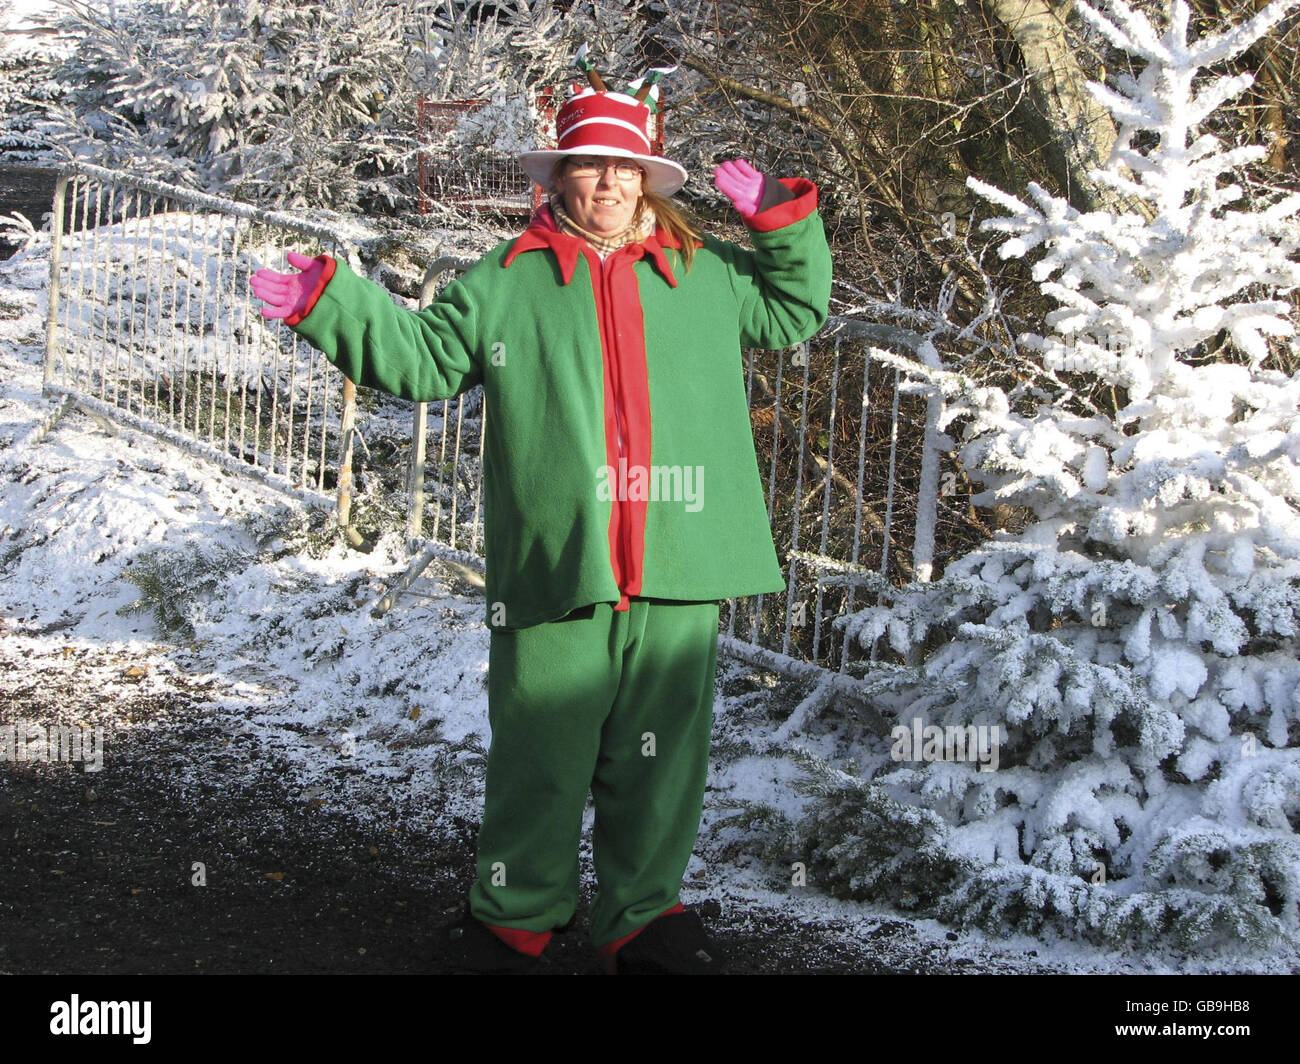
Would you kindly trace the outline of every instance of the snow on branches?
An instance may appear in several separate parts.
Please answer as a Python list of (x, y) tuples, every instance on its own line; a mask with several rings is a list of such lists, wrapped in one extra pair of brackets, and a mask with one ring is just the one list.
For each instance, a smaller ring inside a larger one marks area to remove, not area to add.
[[(1242, 186), (1231, 178), (1234, 170), (1267, 154), (1263, 145), (1227, 146), (1197, 125), (1252, 84), (1250, 75), (1216, 77), (1198, 86), (1195, 79), (1205, 66), (1237, 56), (1284, 17), (1296, 0), (1280, 0), (1236, 28), (1189, 43), (1187, 3), (1175, 0), (1166, 32), (1158, 33), (1145, 16), (1114, 0), (1114, 22), (1081, 2), (1079, 13), (1120, 48), (1147, 63), (1140, 77), (1120, 76), (1114, 89), (1093, 82), (1091, 91), (1119, 122), (1119, 134), (1109, 164), (1092, 176), (1135, 204), (1133, 211), (1082, 213), (1033, 183), (1028, 187), (1032, 205), (972, 178), (968, 186), (1008, 214), (982, 223), (985, 230), (1012, 234), (999, 250), (1002, 258), (1019, 257), (1042, 246), (1045, 254), (1033, 266), (1033, 277), (1061, 306), (1045, 322), (1060, 335), (1049, 339), (1029, 337), (1051, 368), (1091, 373), (1141, 399), (1174, 368), (1174, 360), (1224, 332), (1247, 358), (1258, 364), (1268, 353), (1266, 337), (1290, 337), (1294, 332), (1287, 304), (1274, 297), (1300, 284), (1300, 232), (1295, 223), (1300, 195), (1283, 196), (1264, 206), (1241, 210)], [(1153, 148), (1132, 147), (1138, 133), (1154, 139)], [(1252, 299), (1255, 289), (1275, 296)]]
[[(1055, 931), (1119, 945), (1164, 943), (1205, 950), (1300, 939), (1300, 654), (1300, 374), (1263, 368), (1270, 343), (1295, 336), (1286, 296), (1300, 283), (1300, 195), (1248, 200), (1233, 171), (1263, 156), (1261, 146), (1227, 146), (1200, 125), (1250, 83), (1249, 77), (1205, 77), (1204, 68), (1241, 54), (1297, 5), (1280, 0), (1234, 28), (1191, 40), (1187, 5), (1173, 0), (1163, 29), (1119, 0), (1109, 0), (1109, 16), (1080, 3), (1085, 22), (1144, 66), (1139, 76), (1092, 88), (1121, 126), (1115, 152), (1097, 177), (1132, 205), (1130, 210), (1081, 213), (1037, 185), (1025, 201), (973, 179), (970, 188), (1007, 213), (983, 225), (1006, 236), (1003, 257), (1037, 255), (1032, 276), (1060, 306), (1046, 317), (1050, 335), (1022, 338), (1047, 366), (1113, 389), (1111, 407), (1069, 392), (1008, 394), (930, 367), (910, 368), (946, 398), (942, 427), (962, 424), (961, 463), (985, 489), (976, 505), (1013, 504), (1032, 514), (1028, 527), (953, 562), (939, 581), (886, 590), (881, 604), (845, 619), (849, 634), (867, 647), (881, 640), (915, 666), (866, 676), (878, 709), (905, 727), (916, 718), (941, 727), (1000, 728), (1007, 737), (994, 773), (970, 764), (881, 764), (871, 782), (896, 801), (928, 808), (943, 819), (942, 846), (972, 863), (967, 878), (937, 905), (942, 916), (999, 930)], [(846, 855), (836, 873), (852, 880), (853, 859)]]
[(413, 150), (412, 137), (402, 124), (411, 113), (408, 68), (414, 46), (407, 25), (420, 0), (389, 4), (307, 5), (280, 0), (145, 0), (110, 11), (69, 0), (63, 27), (78, 43), (58, 74), (67, 91), (63, 106), (52, 110), (66, 154), (184, 184), (279, 205), (310, 205), (356, 210), (401, 198), (390, 178)]

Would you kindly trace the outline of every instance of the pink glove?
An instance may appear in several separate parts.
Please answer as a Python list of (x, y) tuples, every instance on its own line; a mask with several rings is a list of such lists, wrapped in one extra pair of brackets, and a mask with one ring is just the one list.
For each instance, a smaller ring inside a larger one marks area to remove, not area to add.
[(251, 276), (250, 282), (254, 295), (266, 303), (261, 312), (266, 319), (283, 319), (306, 312), (312, 295), (316, 290), (325, 267), (323, 262), (290, 250), (287, 256), (289, 264), (301, 272), (293, 273), (279, 273), (263, 267)]
[(755, 170), (748, 162), (742, 159), (736, 159), (722, 164), (714, 170), (716, 187), (727, 196), (741, 215), (746, 218), (756, 213), (763, 199), (765, 180), (764, 175)]

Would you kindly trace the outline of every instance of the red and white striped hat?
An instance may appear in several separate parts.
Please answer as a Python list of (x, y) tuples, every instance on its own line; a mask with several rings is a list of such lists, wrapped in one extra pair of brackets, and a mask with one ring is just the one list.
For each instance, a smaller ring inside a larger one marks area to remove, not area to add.
[(645, 188), (668, 196), (680, 189), (688, 178), (685, 169), (675, 162), (653, 154), (647, 130), (651, 111), (649, 105), (623, 93), (588, 88), (569, 99), (560, 110), (556, 118), (557, 149), (524, 152), (518, 157), (522, 168), (539, 185), (548, 190), (552, 170), (558, 159), (574, 154), (633, 158), (646, 170)]

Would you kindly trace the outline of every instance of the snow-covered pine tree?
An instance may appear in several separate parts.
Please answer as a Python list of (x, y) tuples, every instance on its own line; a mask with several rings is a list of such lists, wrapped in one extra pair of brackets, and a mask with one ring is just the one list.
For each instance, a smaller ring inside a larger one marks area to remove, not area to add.
[(62, 0), (69, 13), (64, 27), (79, 43), (59, 74), (68, 90), (65, 106), (54, 110), (66, 152), (112, 166), (278, 205), (308, 205), (360, 211), (413, 193), (396, 186), (391, 175), (402, 172), (413, 152), (414, 109), (409, 68), (419, 42), (411, 33), (427, 0), (398, 0), (361, 4), (306, 4), (276, 0), (144, 0), (109, 11), (74, 0)]
[(37, 102), (47, 102), (56, 98), (56, 88), (49, 83), (50, 63), (40, 54), (27, 50), (17, 51), (6, 49), (0, 52), (0, 158), (7, 162), (28, 162), (41, 159), (51, 152), (52, 146), (42, 132), (43, 117)]
[(50, 41), (41, 45), (13, 28), (18, 14), (10, 2), (0, 2), (0, 159), (13, 163), (31, 162), (46, 158), (53, 152), (53, 146), (44, 128), (46, 121), (41, 107), (57, 101), (60, 87), (50, 79), (57, 53), (67, 51), (62, 41)]
[(539, 120), (535, 104), (538, 91), (562, 61), (561, 54), (569, 45), (563, 30), (564, 17), (549, 0), (519, 0), (499, 6), (489, 15), (476, 6), (445, 0), (429, 16), (418, 72), (418, 90), (435, 105), (448, 101), (489, 100), (485, 106), (461, 112), (458, 121), (441, 116), (421, 132), (421, 149), (435, 158), (455, 160), (454, 172), (462, 169), (466, 177), (475, 170), (473, 157), (480, 152), (499, 164), (518, 151), (533, 147)]
[[(1011, 236), (999, 249), (1004, 258), (1042, 250), (1032, 276), (1060, 306), (1047, 317), (1052, 335), (1021, 337), (1060, 386), (1053, 395), (1037, 384), (1009, 392), (917, 368), (946, 394), (946, 425), (965, 422), (959, 459), (985, 490), (975, 503), (1025, 506), (1033, 517), (1023, 533), (1004, 536), (954, 563), (934, 584), (887, 590), (884, 604), (847, 618), (853, 637), (923, 659), (919, 667), (891, 666), (868, 676), (881, 710), (901, 726), (984, 727), (1002, 737), (994, 772), (933, 746), (934, 760), (900, 742), (860, 754), (878, 793), (942, 817), (936, 840), (967, 863), (968, 875), (936, 905), (943, 917), (1000, 931), (1059, 932), (1115, 945), (1167, 943), (1198, 950), (1300, 942), (1300, 384), (1286, 294), (1300, 284), (1300, 195), (1247, 196), (1235, 173), (1265, 154), (1262, 146), (1229, 146), (1203, 130), (1208, 116), (1251, 84), (1249, 76), (1206, 77), (1205, 69), (1238, 55), (1278, 24), (1296, 0), (1280, 0), (1235, 27), (1192, 40), (1186, 3), (1173, 0), (1163, 28), (1119, 0), (1109, 0), (1109, 17), (1080, 3), (1083, 19), (1144, 68), (1093, 90), (1122, 127), (1114, 155), (1098, 178), (1127, 196), (1132, 212), (1083, 214), (1036, 185), (1024, 201), (974, 180), (970, 187), (1007, 212), (984, 227)], [(876, 859), (847, 840), (811, 855), (820, 872), (850, 890), (858, 863)], [(814, 823), (837, 804), (863, 800), (852, 788), (826, 795)], [(1072, 391), (1055, 374), (1068, 371), (1091, 387)]]

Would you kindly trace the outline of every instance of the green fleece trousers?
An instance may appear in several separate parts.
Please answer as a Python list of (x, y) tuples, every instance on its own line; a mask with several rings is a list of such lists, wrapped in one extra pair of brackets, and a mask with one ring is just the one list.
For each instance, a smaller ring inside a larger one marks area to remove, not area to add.
[(571, 919), (579, 897), (578, 847), (588, 791), (594, 799), (593, 855), (598, 888), (591, 914), (592, 941), (599, 947), (635, 931), (677, 903), (683, 875), (698, 832), (710, 745), (719, 613), (717, 602), (678, 602), (633, 598), (625, 612), (599, 602), (559, 620), (517, 630), (491, 631), (488, 684), (491, 739), (488, 761), (484, 817), (478, 840), (478, 879), (470, 891), (471, 914), (486, 924), (539, 932), (561, 927)]

